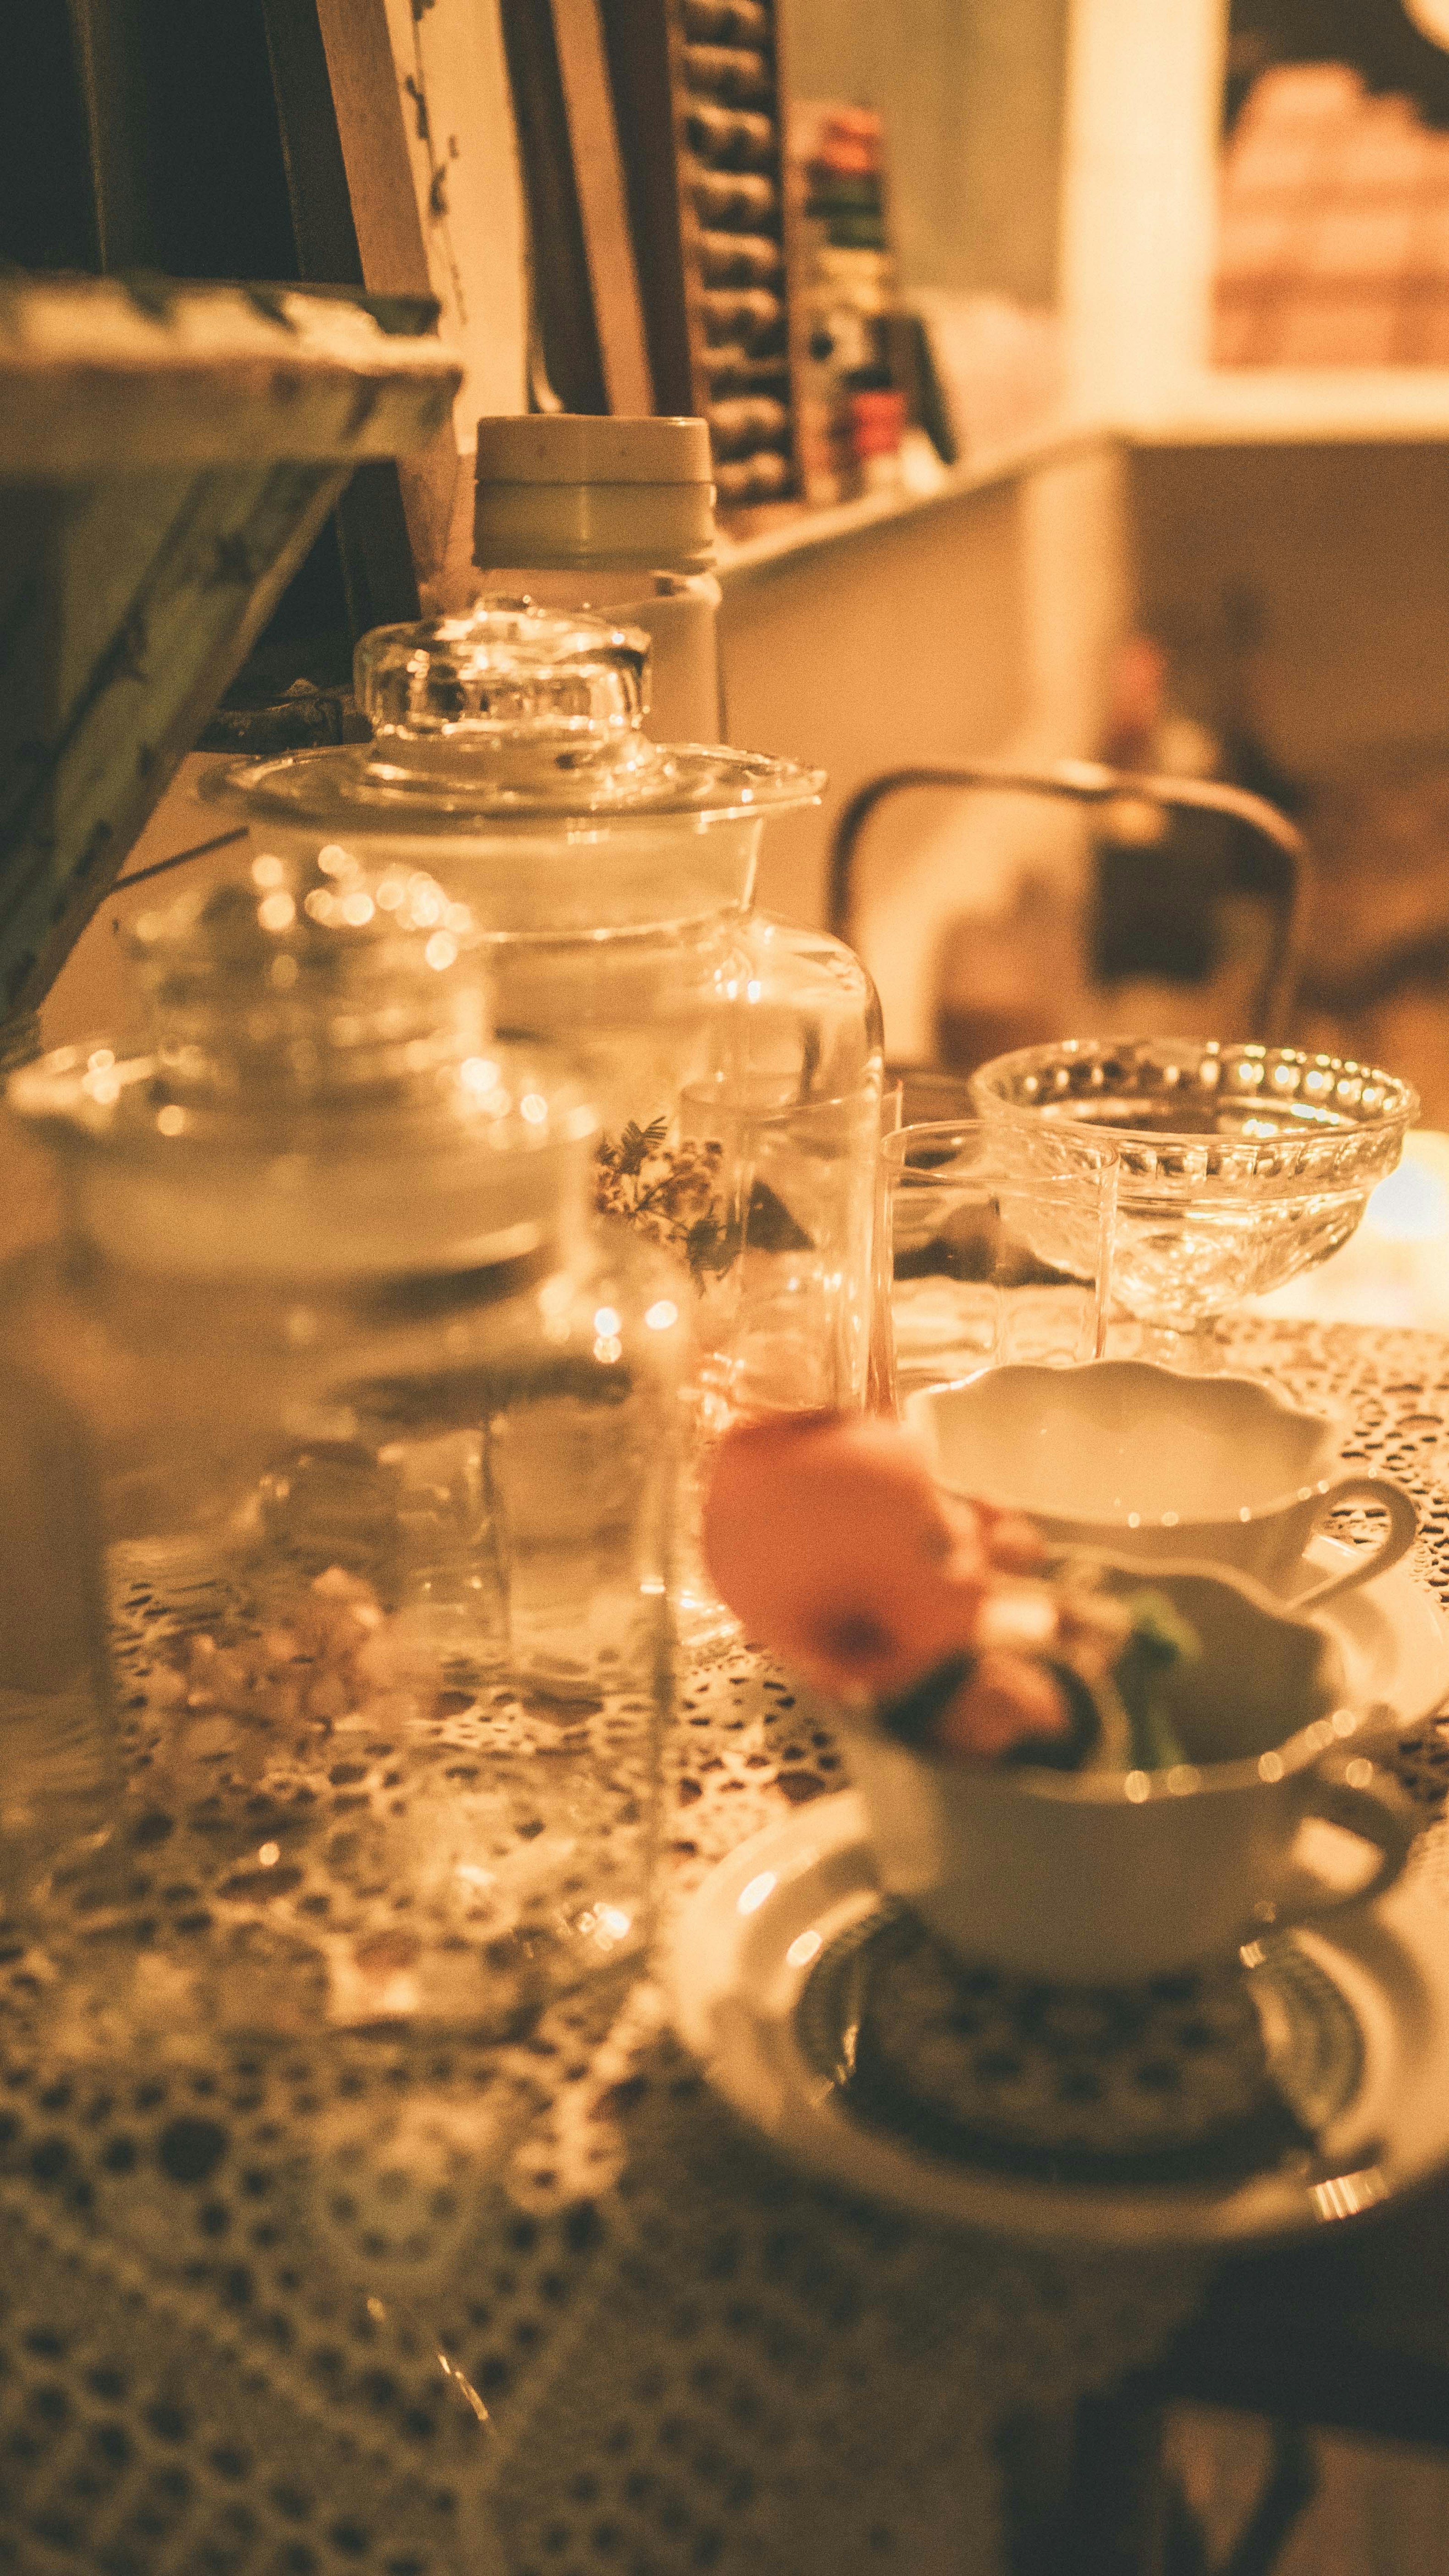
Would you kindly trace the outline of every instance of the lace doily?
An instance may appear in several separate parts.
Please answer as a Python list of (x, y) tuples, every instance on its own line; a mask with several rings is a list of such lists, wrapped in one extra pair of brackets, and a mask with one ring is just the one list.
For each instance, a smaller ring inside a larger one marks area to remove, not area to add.
[[(893, 2568), (921, 2576), (992, 2576), (1002, 2566), (994, 2434), (1015, 2410), (1063, 2405), (1151, 2355), (1197, 2300), (1204, 2271), (1177, 2255), (1055, 2257), (919, 2223), (789, 2173), (717, 2103), (667, 2031), (658, 1991), (618, 1968), (546, 2014), (523, 2045), (392, 2043), (343, 2031), (252, 2049), (193, 2024), (119, 2049), (112, 2036), (52, 2044), (87, 1974), (80, 1932), (70, 1955), (8, 1950), (0, 2025), (0, 2568), (39, 2576), (328, 2576), (355, 2568), (376, 2576), (826, 2576)], [(676, 1899), (742, 1837), (843, 1779), (840, 1755), (778, 1677), (741, 1655), (684, 1690), (673, 1749), (670, 1885)], [(1423, 1514), (1420, 1573), (1449, 1603), (1449, 1344), (1425, 1336), (1250, 1323), (1234, 1334), (1234, 1358), (1347, 1415), (1347, 1449), (1409, 1483)], [(1433, 1721), (1404, 1746), (1398, 1767), (1429, 1814), (1449, 1779), (1449, 1743)], [(151, 1854), (157, 1907), (207, 1912), (191, 1881)], [(1449, 1894), (1439, 1828), (1416, 1864)]]

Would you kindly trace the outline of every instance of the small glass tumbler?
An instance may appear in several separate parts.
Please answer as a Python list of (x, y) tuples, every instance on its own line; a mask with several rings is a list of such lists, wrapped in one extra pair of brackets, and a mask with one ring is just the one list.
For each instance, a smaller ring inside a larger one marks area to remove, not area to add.
[(999, 1136), (979, 1120), (947, 1120), (905, 1126), (882, 1140), (881, 1251), (877, 1318), (878, 1377), (898, 1411), (921, 1388), (961, 1379), (1010, 1361), (1070, 1365), (1102, 1357), (1108, 1321), (1117, 1160), (1111, 1146), (1058, 1133), (1043, 1137), (1028, 1157), (1017, 1147), (1004, 1156)]
[(704, 1245), (696, 1275), (700, 1284), (699, 1341), (712, 1356), (711, 1380), (726, 1395), (729, 1414), (858, 1407), (865, 1390), (872, 1323), (870, 1251), (881, 1103), (874, 1090), (801, 1098), (795, 1081), (767, 1073), (719, 1077), (686, 1089), (680, 1110), (683, 1135), (711, 1160), (713, 1240)]

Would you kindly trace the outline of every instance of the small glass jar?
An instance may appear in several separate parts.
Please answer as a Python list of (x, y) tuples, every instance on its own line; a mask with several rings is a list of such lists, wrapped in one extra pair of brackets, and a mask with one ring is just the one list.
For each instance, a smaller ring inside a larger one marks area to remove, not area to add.
[[(603, 1123), (595, 1173), (597, 1205), (676, 1258), (687, 1272), (697, 1363), (695, 1473), (702, 1476), (714, 1435), (736, 1410), (863, 1407), (867, 1395), (872, 1313), (872, 1240), (882, 1065), (881, 1017), (869, 976), (843, 942), (771, 920), (750, 905), (759, 843), (767, 818), (813, 802), (821, 779), (789, 763), (726, 748), (657, 747), (641, 731), (648, 663), (645, 639), (595, 619), (485, 604), (467, 617), (374, 631), (357, 650), (357, 693), (374, 729), (371, 746), (299, 755), (233, 772), (223, 787), (250, 815), (259, 848), (297, 865), (351, 851), (396, 871), (426, 870), (466, 904), (478, 924), (500, 1028), (546, 1035), (578, 1057)], [(695, 1564), (682, 1577), (691, 1644), (732, 1633)]]
[(547, 1057), (488, 1038), (465, 909), (420, 872), (372, 875), (336, 852), (292, 872), (272, 853), (204, 899), (143, 919), (136, 934), (152, 1027), (143, 1056), (96, 1044), (44, 1058), (12, 1079), (9, 1104), (56, 1154), (67, 1216), (62, 1240), (12, 1266), (0, 1286), (0, 1484), (24, 1535), (0, 1557), (0, 1705), (25, 1757), (0, 1803), (0, 1863), (12, 1907), (54, 1904), (56, 1872), (85, 1875), (150, 1928), (129, 1989), (132, 2008), (262, 2030), (427, 2022), (499, 2030), (648, 1937), (663, 1725), (671, 1691), (670, 1526), (683, 1284), (588, 1206), (597, 1122), (580, 1089)]

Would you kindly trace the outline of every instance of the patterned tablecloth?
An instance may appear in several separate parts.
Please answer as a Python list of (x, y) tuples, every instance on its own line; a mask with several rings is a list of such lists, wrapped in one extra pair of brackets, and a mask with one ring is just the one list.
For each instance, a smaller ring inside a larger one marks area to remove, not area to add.
[[(984, 2576), (1002, 2563), (993, 2436), (1014, 2410), (1062, 2405), (1149, 2356), (1200, 2296), (1203, 2266), (1182, 2256), (1037, 2253), (859, 2203), (787, 2171), (715, 2101), (668, 2032), (656, 1987), (615, 1985), (555, 2009), (524, 2047), (406, 2046), (334, 2035), (259, 2049), (206, 2039), (67, 2053), (52, 2046), (59, 1992), (85, 1962), (11, 1945), (0, 1974), (0, 2568), (24, 2576), (290, 2576), (680, 2576), (697, 2569), (803, 2576), (895, 2569), (925, 2576)], [(1255, 1323), (1236, 1332), (1235, 1359), (1349, 1415), (1349, 1454), (1388, 1468), (1413, 1488), (1423, 1516), (1420, 1574), (1449, 1603), (1449, 1342), (1418, 1335)], [(804, 1723), (787, 1685), (742, 1655), (686, 1689), (678, 1729), (672, 1845), (676, 1897), (742, 1838), (843, 1778), (829, 1735)], [(1432, 1814), (1449, 1770), (1449, 1746), (1433, 1722), (1403, 1747), (1401, 1772)], [(158, 1853), (156, 1904), (196, 1905), (196, 1888)], [(1434, 1827), (1420, 1864), (1444, 1876)]]

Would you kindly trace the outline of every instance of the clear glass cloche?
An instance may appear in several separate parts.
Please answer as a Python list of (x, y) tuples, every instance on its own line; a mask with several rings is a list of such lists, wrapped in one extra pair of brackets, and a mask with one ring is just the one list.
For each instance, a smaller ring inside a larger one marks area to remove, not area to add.
[[(487, 601), (466, 617), (374, 631), (358, 646), (356, 691), (373, 729), (371, 744), (293, 756), (232, 772), (222, 791), (244, 805), (259, 849), (301, 866), (333, 851), (437, 878), (477, 920), (500, 1027), (561, 1041), (579, 1059), (602, 1120), (593, 1179), (597, 1206), (676, 1257), (689, 1275), (698, 1471), (720, 1426), (739, 1410), (862, 1406), (867, 1398), (875, 1164), (879, 1138), (882, 1043), (879, 1005), (861, 962), (839, 940), (766, 917), (752, 903), (760, 839), (769, 820), (816, 801), (820, 773), (730, 747), (658, 746), (643, 734), (649, 667), (645, 638), (592, 617)], [(708, 1588), (690, 1574), (696, 1645), (710, 1629)]]
[(0, 1489), (23, 1536), (0, 1574), (0, 1706), (6, 1734), (0, 1873), (6, 1908), (57, 1931), (68, 1886), (84, 1891), (92, 1932), (113, 1924), (115, 2009), (266, 2031), (424, 2023), (496, 2031), (647, 1938), (671, 1652), (670, 1555), (685, 1274), (592, 1211), (598, 1124), (584, 1090), (541, 1049), (497, 1042), (486, 1025), (467, 909), (422, 871), (324, 850), (295, 864), (271, 851), (207, 896), (143, 919), (135, 941), (150, 1030), (142, 1053), (98, 1043), (41, 1059), (11, 1081), (9, 1106), (55, 1155), (65, 1216), (59, 1238), (0, 1279)]

